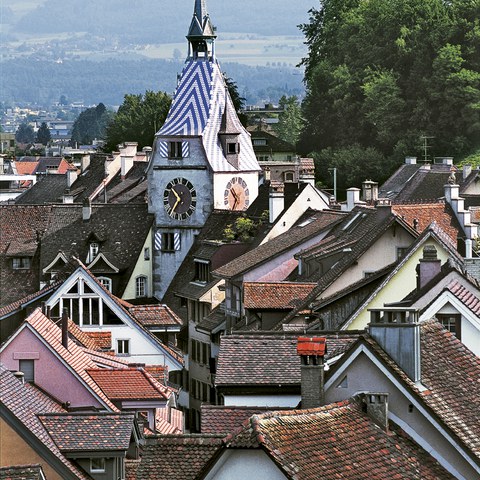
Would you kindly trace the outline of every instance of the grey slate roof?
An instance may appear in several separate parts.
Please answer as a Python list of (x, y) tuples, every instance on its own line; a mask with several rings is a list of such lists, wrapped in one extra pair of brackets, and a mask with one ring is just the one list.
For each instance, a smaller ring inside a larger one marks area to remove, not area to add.
[[(221, 338), (217, 372), (215, 382), (216, 387), (259, 385), (268, 385), (299, 386), (301, 378), (300, 367), (300, 359), (297, 353), (297, 343), (298, 333), (291, 333), (257, 332), (228, 335)], [(360, 333), (352, 331), (335, 333), (329, 332), (321, 332), (321, 336), (327, 338), (327, 350), (326, 359), (332, 358), (343, 352), (358, 339)]]
[(39, 205), (55, 203), (62, 203), (62, 197), (67, 186), (66, 174), (53, 174), (39, 177), (37, 182), (33, 185), (21, 195), (15, 199), (15, 204), (20, 205)]

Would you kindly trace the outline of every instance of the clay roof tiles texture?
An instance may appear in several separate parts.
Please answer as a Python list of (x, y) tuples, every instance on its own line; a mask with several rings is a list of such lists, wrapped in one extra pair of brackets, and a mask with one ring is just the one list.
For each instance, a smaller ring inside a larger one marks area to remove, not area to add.
[(115, 370), (107, 369), (90, 369), (87, 371), (90, 376), (102, 390), (109, 399), (113, 401), (118, 400), (150, 400), (159, 399), (164, 400), (168, 398), (170, 393), (167, 387), (161, 385), (149, 374), (142, 369), (134, 368), (120, 369)]
[(138, 306), (130, 307), (129, 310), (130, 314), (134, 316), (136, 320), (145, 326), (181, 326), (183, 323), (181, 319), (166, 305), (149, 305), (145, 306)]
[(28, 384), (23, 384), (10, 372), (0, 363), (0, 400), (3, 406), (40, 442), (49, 449), (52, 454), (77, 478), (82, 480), (86, 480), (90, 478), (71, 463), (60, 451), (37, 416), (39, 413), (54, 412), (58, 413), (64, 412), (63, 408), (36, 388)]
[(427, 480), (454, 479), (426, 451), (400, 433), (391, 432), (388, 434), (374, 424), (355, 401), (346, 401), (315, 409), (284, 412), (274, 412), (253, 416), (245, 425), (243, 431), (229, 439), (229, 443), (232, 448), (248, 448), (263, 447), (288, 478), (297, 480), (324, 479), (349, 479), (368, 478), (372, 480), (396, 479)]
[(213, 435), (166, 435), (148, 439), (143, 451), (142, 461), (137, 469), (137, 480), (158, 480), (162, 479), (177, 480), (194, 480), (198, 478), (205, 465), (210, 462), (221, 446), (223, 436)]
[(14, 466), (0, 467), (0, 480), (41, 480), (45, 479), (41, 465), (23, 465), (21, 466)]
[(244, 282), (244, 306), (248, 309), (275, 309), (288, 310), (298, 305), (313, 289), (317, 283), (274, 282), (270, 283), (258, 282)]
[(437, 320), (433, 319), (422, 323), (421, 328), (421, 383), (429, 389), (423, 392), (380, 347), (373, 339), (367, 337), (366, 341), (383, 360), (420, 398), (470, 451), (480, 460), (480, 410), (477, 405), (480, 397), (480, 359), (467, 348), (451, 333), (445, 330)]
[[(300, 385), (301, 378), (300, 363), (300, 358), (297, 353), (297, 340), (298, 334), (274, 334), (266, 332), (251, 334), (235, 334), (222, 337), (220, 347), (217, 372), (215, 382), (217, 386), (226, 385)], [(332, 358), (343, 352), (358, 339), (359, 334), (354, 332), (322, 333), (326, 337), (327, 351), (326, 359)]]
[(128, 450), (133, 429), (134, 413), (120, 413), (116, 414), (106, 413), (82, 413), (68, 414), (51, 414), (39, 415), (40, 420), (58, 447), (62, 452), (111, 451)]
[(480, 299), (476, 296), (464, 285), (457, 281), (452, 281), (447, 287), (458, 299), (474, 313), (480, 317)]

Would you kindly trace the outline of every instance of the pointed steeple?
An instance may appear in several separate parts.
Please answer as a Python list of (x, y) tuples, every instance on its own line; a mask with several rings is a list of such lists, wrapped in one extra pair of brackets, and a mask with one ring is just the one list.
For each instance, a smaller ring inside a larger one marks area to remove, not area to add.
[(207, 58), (212, 58), (214, 55), (214, 41), (216, 37), (215, 30), (212, 24), (206, 8), (206, 0), (195, 0), (195, 3), (193, 16), (187, 36), (189, 43), (189, 57), (196, 59), (200, 57)]

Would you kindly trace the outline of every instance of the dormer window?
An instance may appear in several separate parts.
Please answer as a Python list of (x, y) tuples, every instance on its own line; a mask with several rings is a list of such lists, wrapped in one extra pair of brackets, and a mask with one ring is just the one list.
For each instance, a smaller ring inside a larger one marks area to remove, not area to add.
[(194, 281), (197, 282), (206, 283), (210, 281), (210, 265), (209, 261), (195, 260), (195, 277)]
[(89, 254), (87, 262), (92, 262), (97, 256), (98, 255), (100, 246), (99, 245), (97, 242), (91, 242), (89, 246)]
[(240, 145), (239, 143), (229, 142), (227, 144), (227, 154), (238, 154), (240, 151)]
[(92, 473), (104, 473), (105, 471), (105, 458), (91, 458), (90, 471)]
[(31, 259), (28, 257), (14, 257), (12, 261), (12, 268), (15, 270), (27, 270), (31, 268)]
[(169, 141), (169, 158), (172, 159), (181, 159), (183, 158), (182, 151), (182, 142), (175, 141), (171, 141), (170, 143)]
[(253, 139), (253, 145), (256, 146), (267, 146), (267, 139), (263, 138), (255, 138), (257, 139)]

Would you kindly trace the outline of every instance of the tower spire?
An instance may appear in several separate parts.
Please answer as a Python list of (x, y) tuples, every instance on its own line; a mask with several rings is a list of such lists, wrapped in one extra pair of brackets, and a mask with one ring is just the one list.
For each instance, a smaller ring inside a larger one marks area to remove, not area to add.
[(214, 41), (216, 37), (215, 30), (211, 22), (206, 6), (206, 0), (195, 0), (194, 11), (193, 16), (187, 36), (189, 43), (189, 57), (195, 59), (201, 58), (210, 59), (214, 57)]

